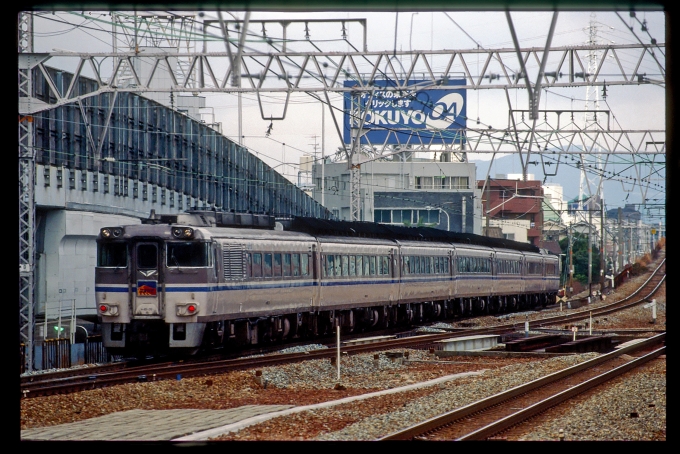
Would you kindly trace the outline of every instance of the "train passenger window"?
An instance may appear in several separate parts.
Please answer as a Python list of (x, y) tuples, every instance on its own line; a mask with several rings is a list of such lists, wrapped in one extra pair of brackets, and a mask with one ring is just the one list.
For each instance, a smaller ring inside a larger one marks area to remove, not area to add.
[(264, 253), (263, 270), (263, 277), (272, 277), (272, 264), (273, 260), (272, 257), (272, 253)]
[(382, 266), (380, 268), (380, 274), (387, 275), (391, 274), (390, 273), (389, 262), (389, 257), (387, 256), (382, 256), (380, 261)]
[(281, 277), (282, 275), (282, 254), (280, 253), (274, 253), (273, 256), (272, 277)]
[[(199, 242), (170, 242), (166, 244), (166, 265), (169, 267), (205, 267), (210, 265), (210, 256), (209, 243)], [(239, 261), (243, 261), (242, 256)]]
[(402, 273), (407, 276), (410, 272), (409, 265), (410, 261), (410, 257), (408, 256), (404, 256), (403, 259)]
[(363, 274), (363, 258), (361, 255), (357, 255), (359, 256), (356, 256), (356, 275), (358, 276), (362, 276)]
[(138, 268), (147, 269), (153, 268), (157, 268), (157, 248), (155, 244), (140, 244), (137, 248), (137, 264)]
[(364, 270), (363, 275), (368, 276), (370, 275), (369, 256), (363, 256), (363, 264)]
[(300, 276), (300, 254), (292, 254), (291, 256), (291, 260), (292, 276), (296, 277)]
[(300, 276), (306, 276), (309, 274), (308, 269), (308, 255), (303, 253), (304, 254), (300, 254), (299, 269)]
[(432, 274), (434, 268), (432, 263), (433, 259), (433, 257), (431, 257), (427, 256), (429, 257), (424, 257), (425, 261), (425, 273), (428, 274)]
[(291, 255), (290, 253), (287, 253), (283, 254), (283, 276), (291, 277)]
[(349, 275), (351, 276), (355, 276), (356, 274), (356, 257), (355, 255), (351, 255), (347, 258), (349, 258)]
[(256, 278), (262, 277), (262, 254), (260, 253), (253, 253), (252, 255), (251, 276), (254, 277), (258, 277)]
[(326, 271), (328, 276), (334, 276), (334, 256), (332, 255), (327, 255), (326, 258)]
[(334, 255), (334, 275), (337, 276), (342, 276), (341, 267), (341, 256), (339, 255)]
[(441, 257), (434, 257), (432, 258), (434, 261), (434, 274), (441, 274)]
[(342, 268), (341, 275), (344, 276), (348, 276), (349, 270), (349, 259), (347, 255), (343, 255), (342, 257), (341, 255), (341, 262)]
[(449, 261), (448, 257), (443, 257), (444, 267), (444, 271), (447, 275), (450, 273), (449, 266)]
[(376, 256), (370, 256), (370, 275), (375, 276), (376, 274)]
[(127, 267), (127, 247), (125, 243), (99, 243), (97, 250), (97, 267)]
[(415, 270), (415, 274), (419, 274), (422, 272), (421, 267), (421, 257), (419, 256), (415, 256), (414, 259)]

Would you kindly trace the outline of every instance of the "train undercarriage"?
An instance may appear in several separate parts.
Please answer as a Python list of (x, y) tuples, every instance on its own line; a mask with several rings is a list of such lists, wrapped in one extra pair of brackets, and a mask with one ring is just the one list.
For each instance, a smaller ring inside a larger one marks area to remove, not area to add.
[[(555, 294), (537, 294), (463, 298), (424, 302), (416, 302), (360, 308), (329, 310), (232, 320), (224, 320), (202, 323), (168, 325), (161, 320), (136, 320), (129, 324), (103, 324), (103, 335), (111, 346), (107, 348), (111, 354), (124, 356), (131, 351), (137, 357), (176, 355), (181, 356), (191, 356), (202, 350), (207, 351), (221, 348), (234, 351), (247, 347), (272, 345), (289, 341), (300, 341), (332, 336), (336, 333), (339, 325), (342, 335), (355, 334), (398, 327), (406, 327), (438, 321), (454, 320), (472, 316), (491, 315), (538, 309), (555, 300)], [(117, 341), (121, 347), (114, 346)]]
[(527, 295), (495, 296), (491, 297), (459, 298), (447, 300), (396, 304), (388, 306), (375, 306), (363, 308), (331, 310), (281, 315), (275, 316), (213, 322), (207, 324), (203, 345), (204, 350), (224, 346), (230, 348), (269, 344), (293, 340), (300, 340), (331, 336), (339, 325), (342, 334), (351, 334), (398, 327), (407, 327), (430, 322), (458, 319), (471, 316), (490, 315), (540, 309), (556, 299), (554, 294), (533, 294)]

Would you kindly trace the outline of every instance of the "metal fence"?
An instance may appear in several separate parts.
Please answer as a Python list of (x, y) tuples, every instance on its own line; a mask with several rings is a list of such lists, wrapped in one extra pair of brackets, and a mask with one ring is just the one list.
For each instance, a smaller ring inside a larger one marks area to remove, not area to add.
[(71, 367), (71, 343), (69, 339), (47, 339), (43, 341), (42, 348), (42, 369), (44, 370), (58, 368), (66, 368)]
[(107, 353), (106, 349), (103, 345), (101, 335), (93, 335), (87, 337), (85, 341), (84, 357), (85, 363), (89, 364), (109, 362), (112, 356)]
[[(69, 338), (44, 339), (41, 344), (34, 347), (39, 350), (39, 354), (34, 354), (34, 358), (39, 360), (40, 364), (35, 364), (33, 368), (44, 370), (51, 369), (68, 368), (80, 363), (89, 364), (104, 363), (112, 361), (112, 357), (103, 345), (101, 335), (92, 335), (87, 337), (83, 343), (73, 344)], [(22, 343), (20, 346), (20, 374), (26, 373), (26, 365), (25, 361), (26, 351), (26, 345)]]

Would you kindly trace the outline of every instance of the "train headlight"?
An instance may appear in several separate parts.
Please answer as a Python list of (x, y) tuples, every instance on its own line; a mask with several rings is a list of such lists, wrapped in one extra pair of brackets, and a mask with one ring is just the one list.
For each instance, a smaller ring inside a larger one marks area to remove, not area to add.
[(191, 316), (196, 315), (199, 311), (199, 304), (195, 302), (190, 302), (192, 303), (178, 304), (176, 307), (176, 316)]
[(116, 304), (100, 304), (98, 308), (99, 313), (103, 316), (117, 316), (119, 312), (118, 309), (118, 305)]
[(173, 237), (178, 238), (191, 238), (193, 235), (193, 229), (189, 227), (173, 227), (172, 229), (172, 233)]
[(123, 232), (123, 229), (119, 227), (111, 228), (106, 227), (108, 228), (102, 228), (100, 231), (101, 237), (107, 239), (113, 238), (117, 238), (121, 236)]

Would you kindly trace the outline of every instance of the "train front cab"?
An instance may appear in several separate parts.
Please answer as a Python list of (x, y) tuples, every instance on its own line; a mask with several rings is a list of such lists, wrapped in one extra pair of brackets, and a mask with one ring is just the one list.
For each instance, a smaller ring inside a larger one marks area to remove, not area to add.
[[(190, 287), (210, 273), (186, 272), (186, 265), (200, 265), (202, 269), (212, 264), (209, 243), (192, 241), (187, 238), (181, 238), (180, 230), (175, 230), (175, 241), (167, 242), (158, 233), (158, 226), (152, 231), (153, 226), (130, 226), (118, 228), (104, 228), (99, 234), (97, 252), (97, 265), (95, 273), (97, 309), (102, 321), (102, 332), (103, 344), (111, 354), (140, 356), (166, 354), (171, 350), (180, 352), (193, 353), (200, 347), (205, 324), (194, 323), (202, 303), (195, 298), (206, 294)], [(196, 247), (202, 256), (195, 262)], [(171, 227), (167, 226), (169, 238)]]

